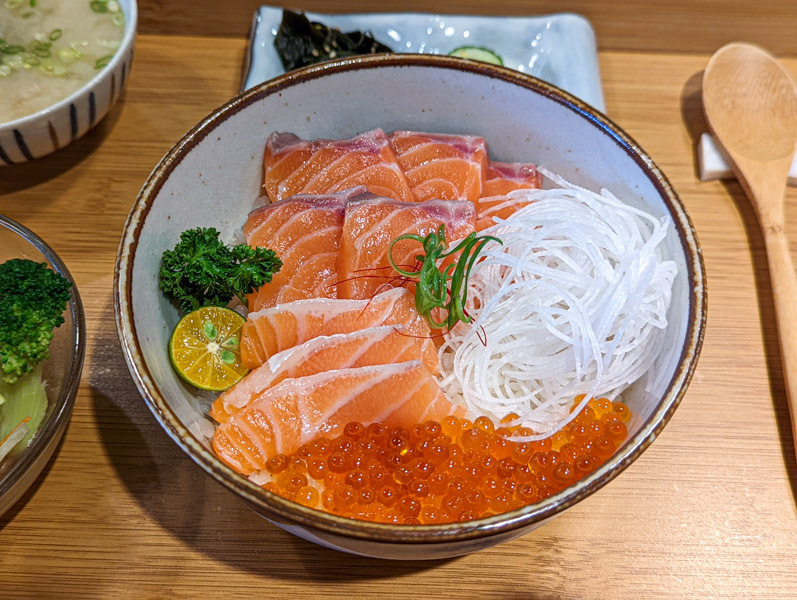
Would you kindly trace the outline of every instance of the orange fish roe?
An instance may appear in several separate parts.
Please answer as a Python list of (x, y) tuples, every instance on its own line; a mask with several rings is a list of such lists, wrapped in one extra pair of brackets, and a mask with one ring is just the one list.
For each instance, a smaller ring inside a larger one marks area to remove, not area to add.
[(518, 418), (511, 413), (496, 424), (486, 417), (479, 417), (474, 421), (448, 416), (440, 422), (430, 421), (412, 428), (389, 428), (378, 422), (367, 427), (353, 421), (345, 427), (343, 436), (335, 439), (317, 438), (290, 456), (278, 455), (268, 460), (266, 470), (273, 476), (265, 489), (302, 504), (346, 517), (386, 523), (433, 524), (471, 520), (516, 509), (552, 495), (592, 472), (607, 460), (625, 439), (631, 412), (624, 403), (595, 398), (589, 402), (572, 422), (548, 438), (533, 442), (514, 442), (511, 437), (533, 434), (528, 428), (505, 426)]

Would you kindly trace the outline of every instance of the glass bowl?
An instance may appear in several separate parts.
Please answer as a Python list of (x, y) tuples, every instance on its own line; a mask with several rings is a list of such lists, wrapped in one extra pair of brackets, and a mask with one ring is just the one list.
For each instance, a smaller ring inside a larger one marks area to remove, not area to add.
[(85, 356), (85, 320), (81, 300), (75, 283), (63, 262), (45, 242), (29, 229), (0, 214), (0, 263), (15, 258), (24, 258), (47, 263), (55, 271), (72, 282), (71, 297), (64, 314), (65, 322), (54, 331), (54, 337), (50, 346), (50, 358), (43, 362), (43, 375), (46, 382), (48, 404), (44, 419), (27, 447), (21, 450), (16, 449), (0, 463), (0, 515), (14, 505), (37, 478), (54, 452), (68, 424), (77, 392)]

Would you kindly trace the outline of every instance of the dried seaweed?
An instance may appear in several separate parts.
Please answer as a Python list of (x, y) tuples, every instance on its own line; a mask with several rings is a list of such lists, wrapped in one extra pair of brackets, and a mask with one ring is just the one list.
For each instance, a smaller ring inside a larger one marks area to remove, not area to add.
[(346, 33), (317, 22), (312, 22), (302, 13), (284, 10), (281, 24), (274, 42), (275, 47), (286, 71), (337, 58), (368, 54), (392, 52), (391, 48), (375, 40), (369, 33), (357, 31)]

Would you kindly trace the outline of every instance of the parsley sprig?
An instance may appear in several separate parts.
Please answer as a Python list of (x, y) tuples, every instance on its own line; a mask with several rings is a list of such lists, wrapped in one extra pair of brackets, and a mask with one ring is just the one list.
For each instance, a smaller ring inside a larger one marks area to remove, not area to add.
[(219, 239), (220, 232), (213, 228), (197, 228), (182, 232), (179, 242), (174, 248), (163, 253), (160, 274), (160, 289), (176, 301), (184, 312), (189, 312), (205, 306), (226, 306), (235, 296), (246, 305), (246, 296), (271, 280), (283, 265), (273, 250), (265, 248), (253, 248), (245, 244), (229, 247)]

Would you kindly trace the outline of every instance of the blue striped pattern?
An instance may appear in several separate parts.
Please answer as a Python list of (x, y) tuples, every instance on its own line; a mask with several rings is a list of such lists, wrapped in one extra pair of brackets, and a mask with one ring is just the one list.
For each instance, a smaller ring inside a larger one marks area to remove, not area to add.
[(14, 129), (13, 134), (18, 147), (20, 151), (27, 160), (33, 160), (34, 158), (29, 150), (26, 142), (22, 134), (18, 129)]
[(74, 141), (76, 139), (78, 132), (78, 118), (76, 106), (73, 102), (70, 106), (70, 114), (71, 136), (71, 141)]
[[(115, 101), (126, 83), (128, 66), (124, 60), (121, 64), (121, 73), (120, 84), (117, 88), (116, 73), (111, 73), (109, 85), (109, 93), (104, 114)], [(18, 128), (12, 131), (17, 148), (24, 158), (29, 161), (35, 158), (28, 145), (23, 133)], [(80, 120), (77, 106), (72, 102), (69, 107), (69, 121), (71, 141), (79, 137), (80, 129)], [(94, 91), (90, 91), (88, 99), (88, 129), (94, 126), (97, 119), (97, 98)], [(18, 162), (12, 159), (4, 147), (0, 143), (0, 164), (12, 165)], [(50, 139), (55, 151), (60, 148), (56, 131), (52, 123), (48, 121)], [(41, 154), (42, 155), (49, 153), (49, 151)], [(132, 51), (129, 58), (132, 59)]]
[(0, 144), (0, 159), (8, 165), (15, 164), (15, 162), (9, 157), (4, 148)]
[(96, 101), (94, 92), (92, 91), (89, 95), (89, 127), (93, 126), (96, 119)]

